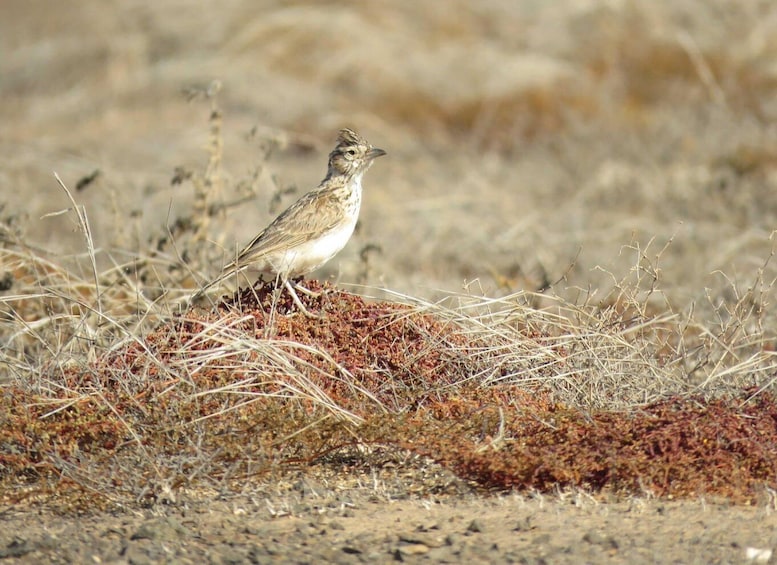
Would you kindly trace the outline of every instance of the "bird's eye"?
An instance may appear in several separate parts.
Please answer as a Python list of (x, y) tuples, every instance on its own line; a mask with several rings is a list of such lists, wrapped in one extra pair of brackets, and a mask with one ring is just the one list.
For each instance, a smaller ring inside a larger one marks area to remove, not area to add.
[(346, 152), (347, 155), (351, 156), (355, 156), (356, 152), (355, 149), (348, 149)]

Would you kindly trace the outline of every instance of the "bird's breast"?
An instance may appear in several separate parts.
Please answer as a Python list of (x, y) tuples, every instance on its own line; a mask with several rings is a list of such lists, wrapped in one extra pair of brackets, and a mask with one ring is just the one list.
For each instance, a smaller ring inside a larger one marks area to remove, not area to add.
[(355, 216), (352, 221), (350, 220), (320, 236), (293, 248), (278, 252), (275, 256), (268, 258), (274, 272), (287, 273), (290, 278), (306, 274), (316, 269), (324, 264), (345, 247), (353, 233), (356, 222)]

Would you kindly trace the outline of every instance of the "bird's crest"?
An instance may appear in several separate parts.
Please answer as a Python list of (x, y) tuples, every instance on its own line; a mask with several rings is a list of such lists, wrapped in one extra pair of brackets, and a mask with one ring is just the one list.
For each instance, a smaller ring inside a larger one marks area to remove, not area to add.
[(356, 145), (365, 143), (363, 139), (355, 132), (353, 130), (346, 128), (342, 128), (339, 132), (337, 140), (338, 145)]

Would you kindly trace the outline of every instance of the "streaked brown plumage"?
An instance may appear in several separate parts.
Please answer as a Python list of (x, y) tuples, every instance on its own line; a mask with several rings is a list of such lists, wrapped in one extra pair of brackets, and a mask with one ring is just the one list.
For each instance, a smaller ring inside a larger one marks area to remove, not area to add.
[(239, 253), (234, 261), (224, 267), (222, 274), (202, 288), (193, 299), (197, 298), (225, 279), (246, 270), (273, 275), (288, 288), (297, 306), (305, 311), (296, 293), (292, 279), (306, 274), (323, 265), (345, 246), (353, 233), (360, 209), (363, 175), (370, 167), (374, 159), (385, 154), (384, 150), (375, 148), (351, 129), (344, 129), (339, 132), (336, 146), (330, 154), (327, 174), (318, 187), (304, 195), (276, 218)]

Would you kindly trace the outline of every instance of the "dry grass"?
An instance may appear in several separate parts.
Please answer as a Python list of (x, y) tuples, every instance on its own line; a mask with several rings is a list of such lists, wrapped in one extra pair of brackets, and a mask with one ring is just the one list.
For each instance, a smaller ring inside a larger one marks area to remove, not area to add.
[[(712, 493), (740, 501), (764, 500), (777, 468), (777, 406), (771, 394), (775, 356), (752, 341), (717, 335), (715, 340), (698, 339), (693, 355), (674, 342), (683, 338), (673, 319), (609, 320), (576, 307), (569, 317), (519, 304), (522, 297), (494, 300), (459, 297), (456, 308), (417, 302), (374, 302), (310, 281), (311, 290), (322, 291), (320, 299), (306, 299), (306, 308), (324, 314), (320, 320), (296, 314), (290, 296), (278, 296), (271, 283), (246, 289), (209, 310), (195, 309), (169, 319), (152, 331), (105, 347), (60, 351), (36, 368), (15, 359), (16, 373), (3, 387), (2, 480), (7, 501), (51, 492), (80, 504), (93, 504), (95, 495), (104, 502), (145, 502), (174, 499), (176, 489), (206, 487), (243, 490), (246, 480), (262, 481), (364, 445), (388, 446), (426, 455), (484, 487), (548, 490), (569, 486), (623, 493), (686, 496)], [(70, 319), (82, 327), (88, 322), (80, 315)], [(705, 377), (688, 372), (689, 365)]]
[[(15, 293), (3, 296), (3, 379), (0, 476), (6, 501), (53, 493), (80, 506), (100, 501), (143, 502), (174, 499), (177, 489), (207, 486), (234, 489), (325, 460), (330, 454), (376, 444), (428, 456), (482, 487), (548, 490), (571, 486), (603, 491), (665, 495), (715, 494), (752, 502), (772, 487), (777, 463), (777, 407), (773, 395), (777, 357), (762, 320), (774, 286), (763, 281), (737, 297), (733, 307), (718, 307), (716, 324), (702, 325), (691, 312), (675, 313), (661, 296), (658, 273), (661, 251), (653, 259), (636, 247), (637, 263), (604, 300), (573, 303), (555, 295), (521, 292), (494, 299), (469, 291), (433, 303), (396, 293), (390, 301), (369, 300), (313, 281), (306, 283), (321, 296), (305, 299), (307, 309), (323, 314), (316, 320), (296, 313), (292, 301), (267, 282), (216, 301), (213, 308), (179, 308), (209, 251), (203, 240), (209, 222), (226, 213), (208, 188), (222, 187), (219, 109), (211, 100), (212, 141), (205, 171), (184, 176), (196, 192), (192, 219), (177, 222), (177, 229), (150, 239), (156, 248), (99, 273), (87, 213), (60, 179), (83, 237), (87, 252), (70, 267), (45, 260), (18, 238), (7, 237), (1, 261)], [(163, 253), (168, 246), (180, 259)]]
[[(13, 140), (33, 136), (2, 168), (4, 182), (22, 187), (51, 185), (68, 209), (45, 217), (46, 230), (61, 235), (69, 224), (79, 236), (78, 256), (66, 256), (33, 246), (28, 220), (11, 205), (1, 213), (0, 483), (5, 500), (68, 492), (78, 505), (100, 500), (140, 503), (173, 498), (180, 489), (209, 485), (227, 491), (329, 460), (341, 452), (366, 465), (365, 445), (426, 455), (483, 487), (549, 490), (568, 485), (603, 491), (686, 496), (713, 494), (750, 502), (774, 487), (777, 320), (774, 312), (775, 138), (769, 119), (776, 80), (765, 64), (774, 52), (773, 20), (744, 5), (715, 29), (717, 3), (603, 7), (565, 13), (556, 6), (522, 17), (497, 0), (460, 16), (398, 3), (370, 10), (303, 3), (252, 19), (253, 3), (218, 13), (229, 40), (216, 49), (162, 9), (165, 28), (103, 52), (99, 34), (71, 46), (51, 71), (52, 83), (68, 87), (69, 105), (54, 104), (45, 91), (29, 96), (27, 75), (10, 71), (4, 109)], [(395, 159), (372, 172), (363, 218), (341, 278), (362, 283), (355, 295), (309, 281), (330, 291), (308, 305), (325, 313), (323, 321), (294, 315), (287, 298), (262, 285), (216, 302), (212, 310), (180, 310), (181, 300), (232, 253), (231, 239), (253, 236), (255, 209), (240, 217), (242, 205), (266, 199), (270, 217), (308, 173), (284, 173), (340, 125), (362, 126), (382, 135)], [(60, 124), (83, 151), (107, 145), (109, 167), (69, 162), (84, 182), (60, 185), (24, 168), (65, 150), (47, 145), (44, 133)], [(174, 205), (158, 197), (169, 181), (142, 173), (156, 159), (164, 126), (170, 139), (208, 147), (207, 163), (181, 165), (173, 174)], [(216, 70), (224, 82), (188, 91), (199, 102), (182, 111), (180, 99), (157, 106), (148, 100)], [(271, 108), (282, 128), (253, 128), (240, 142), (230, 117), (256, 122), (243, 108)], [(73, 69), (90, 63), (87, 55), (100, 58), (87, 86), (116, 95), (93, 108)], [(175, 43), (199, 45), (192, 74), (164, 58)], [(114, 136), (117, 98), (124, 109), (121, 131), (142, 141), (128, 148)], [(465, 291), (430, 291), (465, 279)], [(27, 122), (12, 121), (21, 104), (29, 104)], [(146, 191), (154, 211), (143, 210), (139, 187)], [(190, 115), (207, 111), (208, 129)], [(192, 135), (165, 123), (187, 123)], [(289, 131), (312, 131), (310, 140)]]

